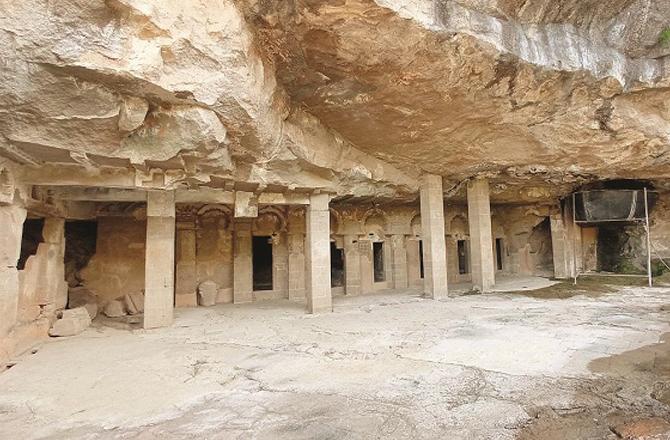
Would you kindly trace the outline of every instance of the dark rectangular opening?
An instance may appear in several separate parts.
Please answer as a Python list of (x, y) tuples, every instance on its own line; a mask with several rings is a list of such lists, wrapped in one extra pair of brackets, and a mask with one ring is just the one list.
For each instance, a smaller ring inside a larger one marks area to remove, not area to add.
[(66, 221), (65, 226), (65, 271), (66, 279), (70, 287), (76, 287), (82, 283), (83, 279), (80, 273), (87, 265), (90, 260), (96, 252), (97, 236), (97, 221)]
[(44, 225), (44, 219), (39, 218), (37, 219), (26, 219), (23, 225), (22, 238), (20, 256), (17, 265), (17, 270), (25, 270), (25, 265), (29, 257), (36, 254), (39, 244), (43, 242), (43, 238), (42, 234)]
[(331, 242), (330, 245), (331, 267), (331, 287), (340, 287), (344, 285), (344, 254), (343, 249), (338, 249), (335, 242)]
[(270, 236), (254, 236), (252, 244), (253, 287), (253, 290), (273, 290), (273, 269), (272, 244)]
[(496, 254), (496, 258), (497, 270), (503, 270), (503, 243), (502, 238), (496, 238), (495, 240)]
[(424, 277), (424, 265), (423, 248), (423, 244), (421, 240), (420, 239), (418, 243), (419, 245), (419, 260), (420, 274), (420, 278), (423, 279)]
[(373, 253), (374, 275), (374, 282), (381, 282), (385, 281), (384, 258), (383, 242), (373, 242)]
[(469, 269), (468, 264), (468, 254), (466, 242), (465, 240), (458, 240), (457, 243), (458, 265), (459, 274), (464, 274), (468, 273)]

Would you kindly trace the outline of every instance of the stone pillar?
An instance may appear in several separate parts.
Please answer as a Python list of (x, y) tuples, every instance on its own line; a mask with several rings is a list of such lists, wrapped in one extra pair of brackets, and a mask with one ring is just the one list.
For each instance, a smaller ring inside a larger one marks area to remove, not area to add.
[(473, 288), (482, 292), (490, 291), (495, 283), (495, 269), (493, 255), (493, 247), (490, 206), (489, 189), (488, 181), (484, 179), (477, 179), (468, 183), (467, 187), (468, 219), (470, 238), (471, 269)]
[(307, 279), (307, 308), (309, 313), (332, 311), (332, 302), (330, 272), (330, 227), (329, 194), (312, 194), (310, 198), (310, 204), (307, 209), (306, 220), (306, 257)]
[(253, 301), (253, 277), (252, 254), (252, 236), (251, 232), (252, 224), (252, 220), (244, 220), (236, 219), (234, 226), (233, 285), (233, 300), (235, 304), (247, 303)]
[(405, 240), (406, 246), (406, 255), (408, 278), (408, 284), (411, 286), (415, 286), (419, 285), (424, 281), (421, 277), (420, 258), (420, 248), (418, 239), (413, 238)]
[(434, 299), (446, 298), (448, 294), (447, 277), (445, 231), (444, 206), (441, 176), (427, 174), (422, 176), (420, 194), (423, 252), (424, 272), (424, 295)]
[(357, 295), (361, 293), (361, 267), (357, 236), (355, 235), (344, 235), (344, 242), (345, 280), (345, 295)]
[(44, 225), (42, 233), (44, 242), (39, 245), (38, 250), (38, 255), (40, 252), (39, 247), (45, 248), (42, 254), (45, 255), (44, 264), (45, 262), (44, 271), (40, 278), (40, 282), (36, 289), (39, 295), (38, 304), (47, 304), (47, 310), (54, 311), (66, 308), (68, 297), (68, 287), (65, 277), (65, 268), (64, 264), (65, 248), (65, 222), (64, 218), (49, 217), (44, 219)]
[(552, 242), (552, 247), (554, 262), (554, 277), (561, 279), (573, 278), (575, 275), (575, 270), (579, 272), (583, 270), (582, 253), (582, 228), (573, 222), (571, 201), (568, 197), (566, 205), (561, 214), (552, 215), (550, 219)]
[(287, 235), (284, 233), (277, 233), (272, 236), (273, 274), (273, 291), (281, 293), (282, 297), (287, 298), (289, 294), (288, 265), (288, 250)]
[(569, 252), (571, 247), (567, 242), (568, 238), (563, 219), (562, 214), (558, 213), (550, 216), (550, 222), (552, 245), (554, 273), (554, 277), (558, 279), (566, 279), (572, 277), (571, 273), (572, 257)]
[(301, 231), (300, 233), (288, 233), (288, 250), (289, 248), (288, 263), (289, 291), (289, 300), (298, 301), (305, 299), (305, 274), (306, 270), (305, 261), (305, 242), (304, 235)]
[(393, 282), (393, 288), (398, 289), (406, 289), (408, 286), (408, 276), (407, 253), (405, 235), (397, 234), (391, 237), (392, 264)]
[[(20, 255), (23, 226), (26, 216), (26, 209), (15, 205), (0, 206), (0, 341), (8, 334), (17, 322), (18, 318), (19, 288), (19, 278), (17, 266)], [(0, 362), (10, 353), (4, 353), (3, 344), (0, 343)]]
[(173, 191), (148, 191), (147, 196), (147, 230), (146, 245), (144, 327), (145, 329), (169, 326), (173, 320), (174, 299), (175, 239), (175, 203)]
[(360, 239), (358, 242), (358, 250), (360, 266), (360, 293), (364, 294), (369, 293), (374, 291), (374, 274), (373, 251), (373, 245), (371, 240), (365, 239)]
[(175, 307), (193, 307), (197, 306), (197, 274), (196, 251), (196, 226), (194, 221), (191, 220), (177, 221), (176, 244), (176, 274)]

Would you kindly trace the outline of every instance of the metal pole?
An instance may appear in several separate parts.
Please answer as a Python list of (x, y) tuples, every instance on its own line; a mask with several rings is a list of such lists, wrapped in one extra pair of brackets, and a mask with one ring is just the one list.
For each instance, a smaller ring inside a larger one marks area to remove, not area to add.
[(577, 251), (576, 236), (577, 232), (576, 213), (576, 205), (575, 194), (573, 191), (572, 198), (572, 221), (573, 219), (572, 227), (573, 255), (572, 254), (573, 265), (574, 285), (578, 284), (577, 283)]
[(647, 246), (647, 266), (648, 284), (651, 288), (653, 284), (652, 274), (651, 261), (651, 251), (650, 228), (649, 222), (648, 201), (648, 192), (646, 186), (644, 189), (644, 196), (645, 218), (645, 223)]

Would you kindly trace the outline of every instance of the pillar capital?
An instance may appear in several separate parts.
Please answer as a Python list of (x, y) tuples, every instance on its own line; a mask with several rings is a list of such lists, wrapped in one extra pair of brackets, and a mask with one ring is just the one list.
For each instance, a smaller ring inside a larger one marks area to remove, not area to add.
[(147, 217), (176, 217), (175, 200), (175, 196), (174, 191), (160, 190), (152, 190), (147, 192)]

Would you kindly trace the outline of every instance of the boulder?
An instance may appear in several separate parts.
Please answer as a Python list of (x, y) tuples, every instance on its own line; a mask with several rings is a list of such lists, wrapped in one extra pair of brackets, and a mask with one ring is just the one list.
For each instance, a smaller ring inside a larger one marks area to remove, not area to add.
[(90, 290), (83, 286), (69, 288), (68, 295), (68, 307), (72, 309), (79, 307), (83, 307), (88, 311), (91, 321), (97, 316), (98, 308), (96, 295), (91, 292)]
[(108, 317), (120, 317), (126, 314), (124, 305), (122, 301), (118, 300), (112, 300), (106, 304), (103, 310), (103, 314), (104, 314)]
[(198, 287), (198, 304), (201, 306), (212, 306), (216, 304), (218, 293), (218, 287), (217, 283), (208, 280), (201, 283)]
[(49, 331), (49, 335), (55, 337), (73, 336), (80, 333), (88, 327), (91, 323), (91, 319), (89, 313), (85, 307), (78, 307), (71, 309), (64, 310), (57, 314), (57, 319), (53, 324)]

